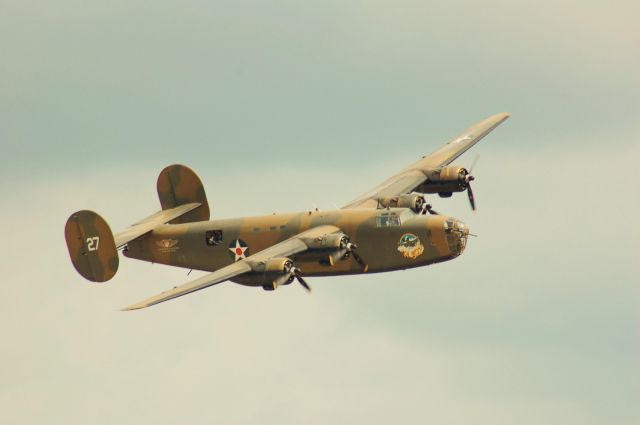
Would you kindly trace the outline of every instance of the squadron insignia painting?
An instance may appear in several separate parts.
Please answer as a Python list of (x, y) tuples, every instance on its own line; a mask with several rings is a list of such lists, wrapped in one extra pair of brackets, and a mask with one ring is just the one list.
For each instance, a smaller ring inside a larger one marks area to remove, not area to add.
[(269, 291), (296, 281), (306, 289), (311, 290), (304, 276), (329, 276), (384, 272), (424, 266), (454, 259), (464, 252), (470, 232), (467, 225), (460, 220), (439, 213), (426, 201), (425, 194), (436, 194), (444, 198), (466, 191), (472, 210), (477, 206), (471, 187), (474, 178), (466, 168), (450, 164), (510, 116), (500, 112), (470, 127), (457, 137), (432, 153), (423, 157), (341, 208), (333, 211), (307, 211), (252, 217), (211, 220), (209, 205), (202, 182), (191, 169), (183, 165), (171, 165), (162, 170), (157, 180), (157, 190), (162, 210), (113, 235), (105, 219), (93, 211), (84, 210), (71, 214), (65, 226), (65, 237), (72, 264), (80, 275), (92, 282), (105, 282), (113, 278), (119, 267), (119, 250), (127, 258), (210, 272), (202, 277), (127, 307), (122, 310), (141, 309), (191, 293), (225, 281), (262, 288)]

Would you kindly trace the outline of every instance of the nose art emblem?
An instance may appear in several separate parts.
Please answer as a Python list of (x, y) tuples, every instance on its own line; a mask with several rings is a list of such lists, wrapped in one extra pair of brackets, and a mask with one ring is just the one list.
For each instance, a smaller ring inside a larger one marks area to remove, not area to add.
[(404, 257), (409, 259), (414, 260), (421, 255), (424, 251), (424, 247), (417, 236), (411, 233), (406, 233), (399, 240), (397, 249)]

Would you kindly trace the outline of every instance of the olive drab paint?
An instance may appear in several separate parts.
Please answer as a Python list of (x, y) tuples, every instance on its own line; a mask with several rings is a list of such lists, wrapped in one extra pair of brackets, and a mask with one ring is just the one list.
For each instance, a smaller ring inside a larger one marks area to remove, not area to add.
[(185, 223), (210, 220), (210, 210), (203, 185), (199, 178), (194, 171), (187, 167), (182, 165), (171, 165), (162, 170), (157, 179), (157, 191), (161, 206), (163, 210), (171, 209), (184, 204), (195, 202), (201, 204), (200, 207), (169, 222), (171, 224)]
[(117, 249), (122, 247), (125, 256), (133, 259), (211, 272), (202, 277), (125, 308), (129, 310), (147, 307), (229, 280), (244, 285), (261, 287), (269, 291), (297, 280), (305, 289), (311, 290), (304, 277), (342, 275), (383, 272), (423, 266), (453, 259), (465, 252), (470, 229), (461, 221), (438, 213), (426, 202), (424, 193), (437, 193), (442, 197), (449, 197), (455, 192), (467, 191), (471, 207), (475, 210), (475, 201), (470, 184), (475, 178), (465, 168), (449, 164), (509, 117), (502, 113), (490, 117), (474, 125), (439, 149), (407, 167), (337, 211), (307, 211), (251, 217), (210, 220), (210, 208), (202, 182), (191, 169), (183, 165), (171, 165), (162, 170), (157, 180), (157, 190), (162, 210), (114, 235), (105, 220), (96, 213), (84, 210), (71, 214), (65, 228), (65, 236), (72, 263), (78, 272), (89, 281), (102, 282), (112, 279), (118, 268)]
[(95, 212), (84, 210), (73, 213), (65, 225), (65, 238), (72, 263), (77, 271), (88, 280), (95, 282), (104, 282), (109, 280), (116, 274), (119, 264), (119, 260), (113, 235), (110, 228), (104, 219)]

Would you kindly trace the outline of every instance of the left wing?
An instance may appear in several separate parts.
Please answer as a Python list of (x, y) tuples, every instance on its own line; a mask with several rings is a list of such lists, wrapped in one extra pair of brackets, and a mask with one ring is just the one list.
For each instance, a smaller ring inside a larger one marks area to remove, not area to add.
[(371, 190), (342, 207), (343, 209), (360, 208), (377, 208), (380, 200), (410, 193), (428, 180), (428, 173), (448, 165), (474, 145), (495, 128), (509, 117), (509, 113), (499, 113), (475, 124), (434, 152), (426, 156), (402, 170)]
[(341, 231), (337, 227), (329, 225), (324, 225), (310, 229), (261, 251), (237, 262), (224, 267), (186, 284), (174, 288), (135, 304), (125, 307), (123, 311), (139, 309), (144, 308), (188, 294), (214, 285), (230, 279), (239, 275), (253, 271), (256, 266), (263, 262), (272, 258), (283, 257), (287, 257), (310, 249), (305, 241), (310, 240)]

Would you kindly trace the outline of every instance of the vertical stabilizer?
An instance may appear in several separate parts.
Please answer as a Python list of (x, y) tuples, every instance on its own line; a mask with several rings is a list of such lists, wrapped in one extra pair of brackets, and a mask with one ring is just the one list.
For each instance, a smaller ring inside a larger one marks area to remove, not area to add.
[(75, 269), (85, 278), (94, 282), (104, 282), (109, 280), (116, 274), (119, 264), (119, 260), (113, 234), (109, 226), (103, 218), (95, 212), (87, 210), (82, 210), (72, 214), (67, 221), (65, 228), (65, 237), (70, 257)]
[(194, 171), (183, 165), (176, 164), (168, 166), (160, 172), (157, 182), (157, 189), (160, 202), (163, 210), (171, 209), (186, 204), (195, 203), (199, 203), (200, 207), (182, 216), (171, 221), (170, 224), (187, 223), (191, 222), (206, 221), (210, 219), (210, 211), (204, 188), (201, 181)]

